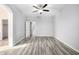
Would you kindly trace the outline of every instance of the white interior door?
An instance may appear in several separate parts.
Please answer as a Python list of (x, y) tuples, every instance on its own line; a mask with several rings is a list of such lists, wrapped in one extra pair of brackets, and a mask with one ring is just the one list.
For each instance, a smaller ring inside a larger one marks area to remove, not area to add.
[(26, 38), (30, 36), (30, 21), (26, 21)]
[(35, 22), (33, 21), (34, 22), (26, 21), (26, 38), (32, 36), (30, 35), (34, 36), (35, 30)]
[(32, 23), (32, 35), (34, 38), (36, 31), (36, 22), (34, 20)]

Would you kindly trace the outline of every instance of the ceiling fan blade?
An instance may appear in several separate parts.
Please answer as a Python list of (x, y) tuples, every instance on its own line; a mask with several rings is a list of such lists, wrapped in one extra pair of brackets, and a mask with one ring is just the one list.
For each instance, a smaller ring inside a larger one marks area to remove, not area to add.
[(42, 11), (46, 11), (48, 12), (50, 11), (45, 9)]
[(34, 8), (39, 9), (37, 6), (33, 6)]
[(44, 8), (48, 5), (46, 4), (42, 7)]
[(33, 10), (33, 13), (38, 11), (39, 10), (35, 10), (34, 12)]

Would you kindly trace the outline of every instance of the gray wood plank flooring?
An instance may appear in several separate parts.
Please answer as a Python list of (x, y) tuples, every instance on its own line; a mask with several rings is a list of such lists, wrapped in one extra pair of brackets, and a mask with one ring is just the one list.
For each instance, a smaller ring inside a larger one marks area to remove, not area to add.
[(34, 38), (24, 40), (19, 43), (18, 43), (17, 47), (24, 44), (26, 45), (15, 49), (13, 48), (8, 50), (2, 51), (1, 50), (0, 55), (79, 55), (79, 53), (74, 50), (61, 42), (58, 40), (52, 37), (32, 37)]

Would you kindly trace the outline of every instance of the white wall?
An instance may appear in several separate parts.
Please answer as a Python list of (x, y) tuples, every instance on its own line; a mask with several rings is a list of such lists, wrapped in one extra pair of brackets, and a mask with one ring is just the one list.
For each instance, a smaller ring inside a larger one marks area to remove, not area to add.
[(45, 15), (45, 17), (43, 14), (42, 16), (38, 16), (35, 18), (33, 19), (36, 19), (35, 24), (35, 28), (32, 30), (34, 30), (33, 34), (35, 35), (33, 36), (54, 36), (54, 17)]
[(21, 13), (15, 6), (11, 4), (12, 5), (7, 5), (12, 9), (13, 13), (13, 45), (17, 44), (17, 43), (25, 38), (25, 18)]
[(55, 25), (56, 29), (55, 27), (55, 37), (61, 41), (65, 43), (73, 48), (78, 50), (79, 48), (79, 6), (77, 5), (66, 5), (63, 10), (56, 15), (56, 19), (54, 20), (56, 20)]

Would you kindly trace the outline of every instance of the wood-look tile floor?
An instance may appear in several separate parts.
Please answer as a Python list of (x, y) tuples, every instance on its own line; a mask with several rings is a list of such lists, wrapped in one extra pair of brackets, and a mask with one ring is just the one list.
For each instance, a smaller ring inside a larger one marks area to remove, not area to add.
[[(52, 37), (34, 37), (29, 40), (28, 38), (28, 40), (24, 40), (20, 42), (17, 46), (18, 48), (14, 48), (3, 51), (0, 52), (0, 55), (79, 55), (79, 53), (74, 50), (71, 48), (62, 43), (56, 39)], [(25, 44), (24, 46), (22, 45)], [(18, 47), (19, 45), (20, 47)]]

